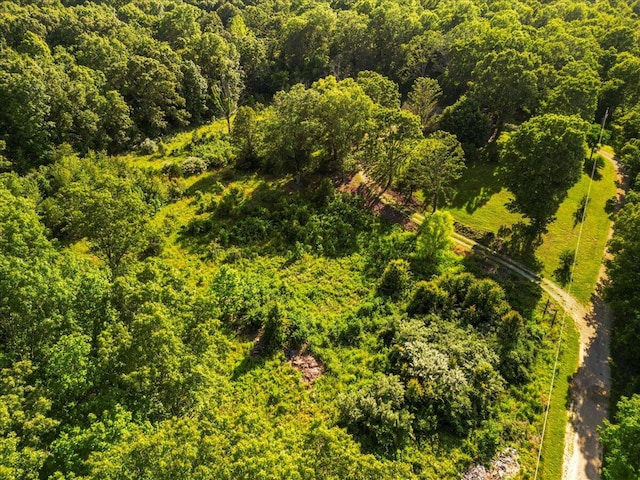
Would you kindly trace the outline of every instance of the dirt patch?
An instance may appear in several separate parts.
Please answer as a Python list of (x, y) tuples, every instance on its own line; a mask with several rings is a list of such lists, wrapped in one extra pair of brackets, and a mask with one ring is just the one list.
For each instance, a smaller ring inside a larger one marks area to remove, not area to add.
[(292, 350), (286, 353), (292, 367), (302, 373), (301, 381), (309, 386), (312, 386), (316, 379), (320, 377), (325, 371), (325, 366), (320, 362), (303, 347), (301, 350)]
[(417, 231), (418, 225), (410, 219), (410, 213), (417, 210), (419, 206), (418, 202), (413, 198), (408, 200), (397, 193), (390, 190), (383, 193), (378, 185), (372, 180), (366, 176), (363, 172), (359, 172), (348, 181), (339, 187), (339, 191), (348, 193), (362, 198), (368, 209), (388, 222), (402, 225), (405, 230), (410, 231)]

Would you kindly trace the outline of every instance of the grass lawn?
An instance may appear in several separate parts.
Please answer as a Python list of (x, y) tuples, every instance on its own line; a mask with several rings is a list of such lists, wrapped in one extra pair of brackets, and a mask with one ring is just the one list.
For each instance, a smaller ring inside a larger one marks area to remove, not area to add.
[(513, 224), (522, 219), (521, 215), (509, 212), (505, 205), (513, 196), (501, 184), (498, 178), (494, 175), (496, 164), (479, 163), (468, 167), (465, 171), (463, 176), (456, 185), (456, 193), (447, 208), (458, 222), (478, 230), (497, 233), (500, 226)]
[[(495, 165), (489, 164), (478, 164), (468, 168), (456, 186), (457, 192), (448, 208), (458, 222), (478, 230), (496, 233), (501, 225), (511, 225), (520, 220), (521, 216), (508, 211), (504, 204), (512, 197), (494, 175)], [(615, 195), (615, 171), (610, 162), (606, 162), (599, 172), (601, 177), (593, 183), (574, 278), (572, 290), (577, 299), (584, 303), (589, 301), (600, 266), (602, 255), (606, 242), (610, 220), (605, 210), (606, 201)], [(568, 197), (560, 207), (556, 215), (556, 219), (549, 227), (549, 232), (543, 236), (543, 243), (535, 253), (543, 266), (542, 272), (545, 277), (554, 279), (553, 272), (558, 266), (560, 253), (568, 249), (575, 249), (580, 226), (574, 216), (579, 203), (588, 190), (589, 176), (585, 174), (581, 179), (569, 192)]]

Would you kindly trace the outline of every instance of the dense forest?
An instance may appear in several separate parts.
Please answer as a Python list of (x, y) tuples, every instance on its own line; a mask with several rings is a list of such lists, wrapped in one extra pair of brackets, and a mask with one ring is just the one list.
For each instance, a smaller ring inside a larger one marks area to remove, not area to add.
[[(440, 211), (466, 167), (492, 162), (512, 195), (508, 208), (523, 218), (507, 235), (510, 252), (523, 258), (538, 244), (570, 189), (582, 175), (588, 150), (598, 143), (599, 123), (608, 109), (607, 135), (635, 188), (640, 168), (640, 2), (615, 1), (346, 0), (342, 1), (237, 0), (61, 2), (51, 0), (0, 2), (0, 479), (212, 479), (459, 478), (473, 463), (487, 463), (508, 446), (517, 450), (523, 479), (534, 471), (547, 387), (559, 330), (539, 289), (481, 261), (455, 252), (449, 238), (455, 226), (449, 213)], [(640, 322), (640, 200), (632, 189), (616, 219), (606, 296), (616, 313), (613, 335), (615, 417), (602, 429), (606, 479), (636, 478), (640, 469), (640, 369), (635, 331)], [(378, 201), (386, 193), (429, 213), (422, 222), (405, 222)]]

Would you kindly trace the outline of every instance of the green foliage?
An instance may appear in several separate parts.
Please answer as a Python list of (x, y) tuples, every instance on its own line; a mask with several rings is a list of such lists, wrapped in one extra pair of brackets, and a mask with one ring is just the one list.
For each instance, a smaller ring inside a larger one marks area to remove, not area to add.
[(261, 345), (267, 353), (273, 353), (284, 348), (287, 342), (291, 331), (290, 321), (282, 311), (282, 309), (277, 303), (269, 307), (264, 323), (261, 340)]
[(603, 474), (605, 479), (629, 479), (636, 478), (640, 469), (640, 453), (638, 449), (640, 438), (640, 426), (638, 422), (640, 415), (640, 398), (637, 394), (630, 398), (622, 397), (618, 403), (614, 423), (606, 420), (601, 431), (601, 437), (605, 452)]
[[(362, 203), (315, 174), (352, 172), (361, 166), (385, 189), (404, 184), (409, 194), (420, 191), (436, 208), (462, 165), (458, 142), (440, 133), (423, 140), (438, 124), (459, 139), (468, 154), (491, 156), (492, 146), (478, 153), (509, 121), (526, 122), (504, 142), (530, 165), (570, 165), (567, 176), (553, 172), (541, 182), (572, 177), (574, 155), (580, 158), (577, 121), (546, 136), (525, 121), (533, 114), (577, 115), (590, 121), (611, 106), (613, 140), (625, 165), (635, 173), (638, 112), (637, 6), (625, 3), (565, 5), (554, 0), (539, 7), (507, 2), (338, 2), (330, 4), (259, 2), (165, 4), (148, 3), (3, 3), (0, 17), (0, 169), (31, 174), (0, 175), (0, 475), (9, 478), (459, 478), (472, 459), (487, 460), (507, 443), (519, 448), (525, 477), (530, 474), (541, 410), (539, 373), (548, 371), (550, 335), (541, 335), (532, 311), (514, 312), (497, 284), (473, 277), (450, 251), (451, 220), (439, 213), (427, 219), (418, 233), (401, 232), (364, 211)], [(616, 362), (634, 372), (636, 327), (633, 207), (627, 206), (612, 245), (622, 263), (612, 265), (611, 297), (624, 322), (616, 322), (613, 339)], [(329, 372), (301, 387), (298, 359), (262, 354), (254, 337), (260, 329), (267, 354), (300, 345)], [(541, 206), (518, 209), (543, 225), (562, 193), (546, 196), (530, 190), (519, 196)], [(138, 145), (143, 148), (128, 160), (150, 171), (137, 170), (90, 151), (117, 153)], [(163, 135), (210, 121), (213, 115), (225, 116), (229, 137), (215, 124), (168, 139)], [(518, 162), (507, 178), (534, 187)], [(243, 176), (227, 166), (261, 170), (269, 177)], [(274, 175), (296, 174), (296, 185)], [(632, 391), (638, 383), (632, 373), (625, 385)], [(404, 110), (399, 110), (400, 92), (408, 99)], [(435, 179), (427, 183), (425, 161)]]
[(420, 117), (423, 131), (430, 130), (437, 121), (437, 116), (435, 112), (442, 92), (437, 80), (431, 78), (419, 77), (414, 81), (411, 92), (408, 93), (407, 101), (404, 106), (407, 109)]
[(390, 262), (382, 273), (377, 289), (378, 294), (384, 296), (394, 299), (401, 298), (404, 294), (409, 285), (411, 279), (410, 264), (405, 260), (398, 259)]
[(626, 204), (616, 218), (613, 237), (610, 242), (609, 248), (614, 257), (607, 262), (609, 281), (606, 291), (606, 298), (620, 320), (613, 326), (611, 351), (614, 363), (613, 376), (617, 391), (621, 394), (631, 395), (638, 391), (640, 375), (637, 360), (640, 356), (640, 352), (634, 339), (634, 332), (640, 320), (640, 304), (638, 300), (638, 288), (640, 280), (636, 267), (638, 255), (640, 251), (640, 240), (638, 236), (640, 225), (640, 203), (631, 202)]
[(207, 163), (202, 159), (198, 157), (187, 157), (182, 163), (180, 167), (182, 174), (187, 177), (192, 176), (198, 175), (206, 171), (207, 167)]
[[(568, 191), (579, 179), (585, 150), (585, 124), (576, 118), (549, 114), (534, 118), (522, 124), (517, 131), (500, 139), (502, 172), (507, 186), (513, 193), (515, 197), (510, 206), (514, 210), (519, 212), (531, 219), (533, 226), (540, 231), (552, 220), (555, 213)], [(563, 158), (564, 162), (558, 162), (557, 158)]]
[(446, 132), (439, 132), (418, 143), (405, 169), (402, 173), (399, 182), (404, 188), (409, 190), (408, 195), (410, 199), (414, 190), (421, 190), (424, 198), (429, 200), (435, 213), (441, 196), (445, 201), (449, 198), (452, 189), (451, 184), (460, 177), (465, 167), (463, 150), (455, 136)]
[(371, 385), (359, 391), (340, 396), (338, 400), (339, 415), (338, 422), (346, 427), (349, 432), (360, 438), (363, 445), (370, 449), (388, 453), (395, 451), (405, 445), (412, 438), (412, 430), (411, 423), (414, 417), (404, 408), (405, 402), (405, 388), (396, 376), (381, 376), (377, 377)]
[(451, 240), (450, 238), (453, 231), (453, 219), (449, 213), (436, 211), (425, 219), (420, 226), (418, 233), (415, 252), (412, 258), (412, 263), (416, 272), (429, 273), (435, 271), (439, 263), (443, 261), (450, 253)]

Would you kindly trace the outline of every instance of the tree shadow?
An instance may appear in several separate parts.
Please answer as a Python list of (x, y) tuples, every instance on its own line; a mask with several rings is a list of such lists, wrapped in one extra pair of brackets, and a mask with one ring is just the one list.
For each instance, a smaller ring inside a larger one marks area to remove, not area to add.
[(494, 194), (498, 193), (504, 187), (495, 171), (496, 167), (495, 164), (481, 163), (477, 163), (467, 167), (462, 176), (454, 185), (455, 194), (453, 196), (450, 203), (452, 207), (459, 209), (463, 208), (470, 214), (486, 204)]
[(599, 285), (596, 292), (592, 297), (592, 308), (585, 318), (587, 326), (581, 335), (588, 335), (587, 343), (583, 351), (583, 360), (577, 371), (571, 379), (570, 386), (571, 393), (569, 407), (572, 413), (572, 426), (578, 437), (578, 447), (586, 464), (583, 471), (577, 473), (582, 477), (590, 480), (599, 478), (602, 456), (602, 450), (597, 429), (607, 417), (611, 385), (610, 384), (609, 355), (611, 315), (609, 308), (602, 299)]

